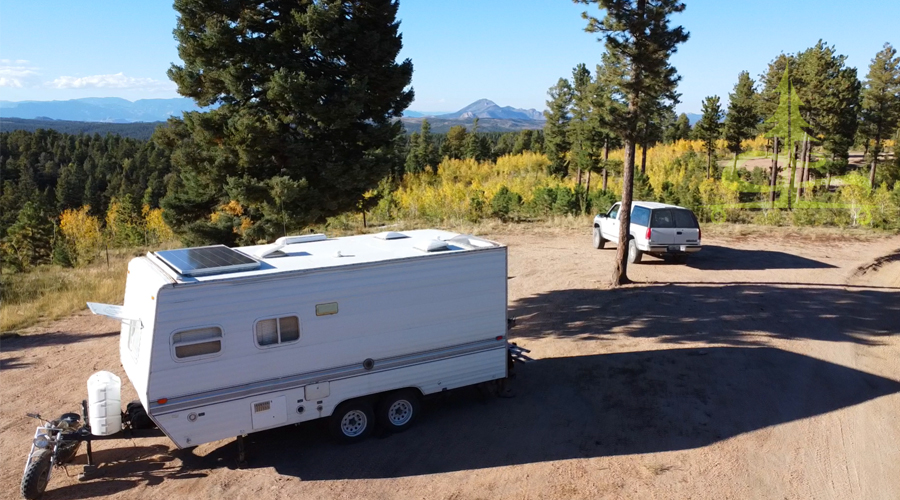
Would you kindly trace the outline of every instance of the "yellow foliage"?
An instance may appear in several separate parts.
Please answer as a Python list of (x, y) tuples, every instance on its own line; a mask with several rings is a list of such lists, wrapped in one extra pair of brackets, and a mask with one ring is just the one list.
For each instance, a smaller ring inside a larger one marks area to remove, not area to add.
[(175, 236), (173, 232), (165, 222), (162, 215), (164, 210), (160, 208), (151, 209), (149, 205), (143, 205), (142, 210), (143, 222), (148, 235), (149, 243), (154, 244), (173, 240)]
[(235, 217), (243, 215), (244, 211), (243, 207), (235, 200), (231, 200), (226, 204), (220, 205), (220, 210)]
[(81, 266), (88, 264), (98, 255), (102, 239), (99, 219), (89, 214), (90, 206), (84, 206), (77, 210), (69, 209), (64, 211), (60, 216), (60, 229), (69, 248), (74, 264)]
[(433, 221), (450, 220), (477, 219), (496, 193), (504, 186), (521, 196), (526, 203), (530, 200), (536, 187), (574, 186), (574, 179), (560, 180), (547, 174), (550, 162), (545, 155), (526, 151), (518, 155), (508, 155), (498, 158), (496, 162), (479, 162), (473, 159), (455, 159), (445, 158), (438, 166), (436, 175), (430, 168), (420, 174), (407, 174), (393, 196), (399, 208), (399, 217), (404, 218), (420, 218)]

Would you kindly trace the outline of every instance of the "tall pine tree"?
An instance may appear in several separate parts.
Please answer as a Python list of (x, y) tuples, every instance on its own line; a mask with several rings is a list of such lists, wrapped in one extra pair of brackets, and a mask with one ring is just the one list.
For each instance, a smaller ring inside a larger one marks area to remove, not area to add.
[(595, 4), (606, 13), (602, 20), (585, 13), (583, 17), (589, 22), (585, 30), (591, 33), (600, 33), (607, 52), (621, 70), (617, 72), (614, 93), (627, 108), (612, 119), (625, 146), (625, 159), (623, 169), (623, 191), (620, 212), (620, 227), (616, 263), (612, 278), (613, 286), (627, 283), (628, 248), (635, 243), (629, 239), (631, 206), (634, 183), (635, 144), (640, 140), (639, 127), (643, 120), (642, 112), (648, 108), (648, 102), (673, 102), (678, 98), (675, 89), (680, 78), (675, 68), (669, 64), (669, 57), (675, 53), (679, 44), (687, 41), (689, 36), (682, 26), (670, 27), (669, 22), (670, 15), (684, 11), (685, 5), (679, 0), (572, 0), (582, 4)]
[(870, 152), (870, 185), (875, 188), (875, 177), (879, 156), (883, 150), (883, 140), (892, 136), (897, 127), (900, 116), (900, 57), (897, 57), (897, 51), (887, 42), (882, 49), (871, 62), (862, 93), (862, 119), (868, 132), (866, 139), (873, 142)]
[(702, 107), (702, 116), (694, 128), (697, 138), (703, 142), (703, 146), (707, 156), (707, 179), (711, 178), (712, 172), (712, 163), (716, 148), (716, 142), (721, 136), (723, 125), (721, 121), (723, 117), (723, 113), (718, 96), (710, 96), (705, 98)]
[[(173, 65), (168, 73), (182, 95), (193, 98), (200, 106), (217, 106), (208, 112), (190, 112), (171, 122), (168, 142), (177, 148), (172, 159), (188, 189), (163, 201), (169, 215), (181, 212), (177, 220), (170, 218), (176, 230), (194, 241), (233, 241), (239, 232), (246, 242), (283, 234), (285, 224), (292, 231), (355, 207), (363, 195), (391, 171), (397, 137), (403, 132), (398, 120), (413, 98), (410, 83), (413, 69), (411, 61), (396, 62), (402, 46), (395, 0), (320, 1), (266, 0), (259, 2), (209, 2), (202, 0), (175, 0), (178, 22), (174, 31), (183, 65)], [(238, 227), (214, 226), (208, 216), (219, 206), (232, 200), (242, 206), (243, 216)]]
[(739, 77), (733, 92), (729, 94), (729, 104), (724, 126), (724, 133), (728, 150), (734, 154), (733, 172), (736, 171), (738, 157), (742, 151), (742, 142), (753, 137), (760, 122), (758, 111), (757, 95), (754, 88), (754, 82), (750, 77), (748, 72), (744, 71), (740, 73)]
[(567, 156), (571, 145), (569, 138), (570, 110), (573, 100), (573, 91), (570, 83), (565, 78), (560, 78), (556, 85), (547, 91), (550, 98), (547, 102), (548, 110), (544, 112), (546, 120), (544, 127), (545, 151), (551, 162), (549, 169), (551, 174), (563, 176), (567, 173)]

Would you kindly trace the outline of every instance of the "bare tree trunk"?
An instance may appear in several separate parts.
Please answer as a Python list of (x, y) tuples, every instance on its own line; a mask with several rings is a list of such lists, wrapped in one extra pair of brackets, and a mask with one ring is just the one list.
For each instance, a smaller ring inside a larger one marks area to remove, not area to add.
[(707, 173), (706, 178), (710, 180), (711, 172), (711, 163), (712, 153), (709, 149), (707, 152), (708, 159), (707, 164)]
[(582, 183), (582, 171), (581, 167), (578, 167), (577, 170), (577, 185), (581, 185)]
[(770, 195), (769, 193), (770, 208), (774, 208), (776, 196), (776, 191), (778, 167), (778, 148), (779, 144), (778, 137), (775, 137), (773, 143), (773, 159), (770, 180)]
[(588, 169), (587, 173), (586, 188), (586, 196), (590, 196), (591, 177), (592, 171)]
[(616, 258), (616, 265), (612, 277), (612, 286), (618, 286), (632, 282), (627, 278), (628, 250), (630, 235), (630, 217), (633, 189), (633, 178), (636, 147), (632, 140), (625, 139), (625, 153), (623, 165), (623, 188), (621, 205), (619, 211), (619, 218), (620, 222)]

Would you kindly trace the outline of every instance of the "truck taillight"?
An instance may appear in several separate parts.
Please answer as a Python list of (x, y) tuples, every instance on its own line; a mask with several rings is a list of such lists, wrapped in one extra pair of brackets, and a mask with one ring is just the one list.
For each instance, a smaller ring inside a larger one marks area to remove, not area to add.
[(652, 231), (651, 228), (648, 227), (646, 233), (646, 238), (648, 241), (651, 240)]

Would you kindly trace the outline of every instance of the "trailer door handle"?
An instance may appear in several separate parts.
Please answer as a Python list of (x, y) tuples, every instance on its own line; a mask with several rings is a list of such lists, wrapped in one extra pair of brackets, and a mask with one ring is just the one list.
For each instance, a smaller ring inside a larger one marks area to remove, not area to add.
[(682, 235), (682, 232), (681, 231), (677, 231), (676, 234), (678, 235)]

